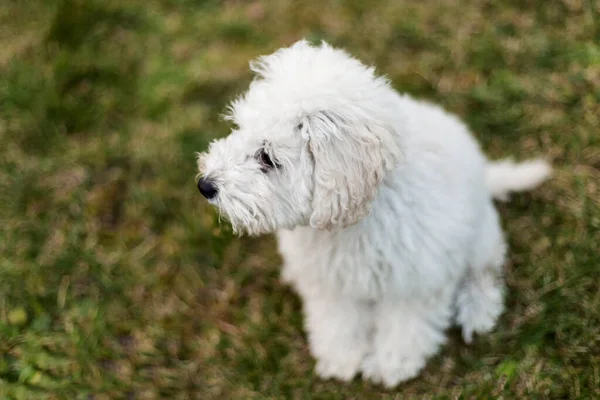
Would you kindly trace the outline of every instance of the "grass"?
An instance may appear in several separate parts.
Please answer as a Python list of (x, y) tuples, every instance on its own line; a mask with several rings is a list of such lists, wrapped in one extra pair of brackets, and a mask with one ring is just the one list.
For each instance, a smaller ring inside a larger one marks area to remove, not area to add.
[[(493, 398), (600, 398), (600, 6), (597, 1), (403, 1), (292, 1), (136, 0), (131, 2), (90, 0), (3, 0), (0, 17), (0, 399), (176, 399)], [(203, 150), (211, 139), (228, 134), (228, 125), (218, 118), (228, 101), (245, 88), (251, 78), (247, 61), (303, 37), (343, 46), (390, 77), (398, 89), (440, 103), (466, 120), (491, 157), (544, 155), (551, 158), (557, 169), (553, 181), (500, 207), (512, 253), (505, 269), (510, 290), (508, 308), (496, 330), (467, 347), (452, 330), (450, 343), (419, 377), (391, 392), (358, 380), (346, 385), (317, 379), (308, 353), (298, 298), (278, 281), (278, 258), (272, 237), (237, 239), (196, 192), (194, 152)]]

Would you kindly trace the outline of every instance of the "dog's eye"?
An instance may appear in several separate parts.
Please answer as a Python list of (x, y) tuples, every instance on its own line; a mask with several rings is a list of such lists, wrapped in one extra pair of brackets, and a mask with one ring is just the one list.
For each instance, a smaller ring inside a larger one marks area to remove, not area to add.
[(256, 157), (260, 164), (261, 164), (262, 168), (261, 168), (263, 172), (267, 172), (270, 169), (274, 169), (277, 165), (271, 158), (269, 154), (264, 150), (266, 149), (260, 149), (257, 153)]

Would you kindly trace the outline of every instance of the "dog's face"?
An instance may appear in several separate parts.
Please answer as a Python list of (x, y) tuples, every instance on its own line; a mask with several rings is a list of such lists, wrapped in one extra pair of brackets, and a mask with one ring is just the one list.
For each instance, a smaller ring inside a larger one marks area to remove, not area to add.
[(301, 133), (301, 126), (284, 121), (274, 121), (272, 126), (264, 126), (259, 130), (254, 127), (243, 128), (234, 131), (226, 138), (213, 142), (210, 146), (208, 152), (199, 156), (199, 168), (203, 176), (199, 182), (199, 189), (219, 210), (231, 223), (235, 231), (246, 231), (251, 234), (269, 232), (279, 228), (289, 228), (305, 222), (310, 211), (310, 201), (313, 190), (313, 182), (312, 178), (314, 165), (307, 150), (306, 142)]
[(325, 45), (315, 48), (303, 41), (250, 64), (259, 77), (241, 98), (232, 103), (228, 118), (238, 126), (228, 137), (212, 142), (207, 152), (199, 155), (198, 165), (201, 178), (198, 183), (199, 190), (231, 223), (234, 230), (257, 234), (292, 228), (299, 225), (310, 225), (321, 230), (348, 226), (358, 221), (366, 212), (386, 171), (397, 161), (399, 153), (396, 136), (385, 117), (385, 97), (389, 96), (387, 82), (374, 76), (373, 72), (345, 53)]

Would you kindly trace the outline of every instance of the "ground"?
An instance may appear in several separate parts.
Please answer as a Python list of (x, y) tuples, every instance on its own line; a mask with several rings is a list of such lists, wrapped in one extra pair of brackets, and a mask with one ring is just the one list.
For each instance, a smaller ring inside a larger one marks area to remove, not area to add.
[[(600, 398), (600, 2), (592, 0), (519, 1), (319, 1), (67, 0), (2, 0), (0, 18), (0, 399), (218, 399), (583, 398)], [(304, 37), (342, 46), (389, 77), (397, 89), (440, 103), (466, 120), (490, 157), (548, 157), (557, 168), (552, 181), (499, 207), (511, 248), (505, 274), (509, 288), (507, 308), (496, 330), (467, 346), (453, 329), (450, 342), (419, 377), (391, 391), (357, 380), (348, 385), (316, 378), (307, 348), (298, 297), (279, 282), (279, 261), (272, 237), (236, 238), (196, 191), (195, 152), (205, 149), (209, 140), (226, 135), (230, 126), (219, 117), (224, 108), (251, 80), (247, 61)]]

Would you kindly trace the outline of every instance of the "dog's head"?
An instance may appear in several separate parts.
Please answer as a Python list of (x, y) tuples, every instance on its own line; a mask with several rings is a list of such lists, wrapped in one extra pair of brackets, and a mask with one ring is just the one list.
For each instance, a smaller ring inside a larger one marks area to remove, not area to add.
[(227, 118), (237, 126), (228, 137), (213, 142), (206, 153), (198, 155), (198, 165), (201, 178), (198, 183), (201, 193), (231, 221), (234, 230), (257, 234), (306, 224), (319, 229), (330, 229), (352, 225), (365, 215), (386, 172), (394, 166), (399, 157), (399, 138), (391, 126), (398, 113), (392, 107), (395, 95), (384, 78), (374, 76), (374, 71), (342, 51), (324, 44), (316, 48), (302, 41), (252, 62), (251, 69), (258, 74), (247, 92), (230, 106)]

